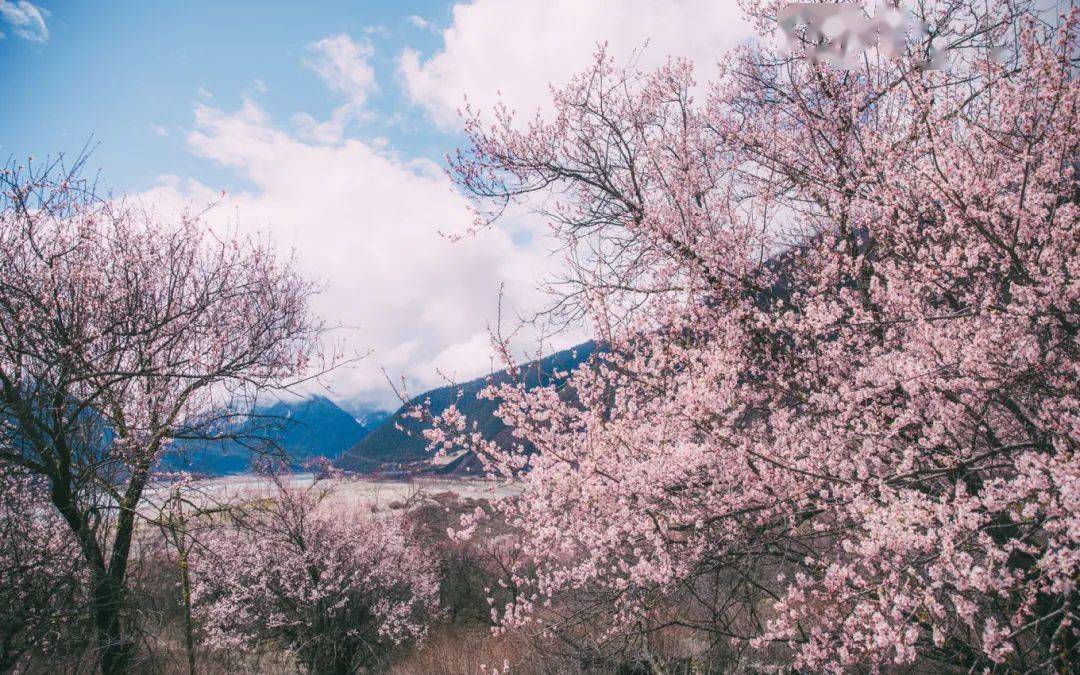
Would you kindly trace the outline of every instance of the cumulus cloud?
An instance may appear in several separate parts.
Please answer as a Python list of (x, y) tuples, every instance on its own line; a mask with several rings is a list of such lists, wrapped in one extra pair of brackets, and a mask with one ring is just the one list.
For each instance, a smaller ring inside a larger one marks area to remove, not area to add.
[(453, 6), (453, 23), (442, 32), (443, 47), (427, 60), (414, 50), (404, 50), (398, 62), (409, 95), (442, 127), (450, 130), (458, 125), (457, 113), (465, 96), (480, 109), (490, 108), (500, 97), (514, 109), (525, 111), (546, 108), (550, 99), (549, 84), (561, 84), (588, 64), (599, 42), (606, 42), (614, 57), (625, 60), (647, 43), (638, 64), (645, 68), (661, 64), (670, 55), (692, 59), (706, 78), (714, 71), (718, 57), (727, 49), (750, 37), (753, 31), (735, 3), (710, 0), (521, 0), (511, 3), (494, 0), (478, 0)]
[(50, 34), (46, 24), (45, 17), (50, 16), (48, 11), (25, 0), (14, 2), (7, 0), (0, 0), (0, 20), (10, 25), (15, 35), (26, 40), (41, 43), (47, 42)]
[[(186, 140), (192, 152), (238, 174), (252, 187), (224, 198), (210, 213), (217, 223), (243, 233), (269, 232), (284, 251), (294, 250), (300, 270), (326, 287), (316, 302), (316, 311), (332, 324), (343, 326), (336, 334), (353, 353), (372, 353), (355, 367), (338, 372), (331, 380), (333, 395), (390, 406), (394, 400), (380, 368), (393, 375), (404, 374), (416, 392), (443, 384), (442, 373), (462, 380), (488, 373), (493, 357), (485, 328), (495, 320), (502, 284), (508, 310), (528, 311), (540, 305), (535, 281), (548, 272), (549, 259), (537, 243), (519, 247), (506, 229), (492, 229), (472, 238), (451, 242), (439, 232), (462, 232), (473, 219), (464, 199), (456, 192), (439, 166), (427, 160), (403, 158), (379, 144), (349, 139), (333, 146), (309, 141), (274, 124), (265, 111), (249, 99), (237, 110), (224, 110), (204, 104), (196, 105), (194, 127)], [(220, 198), (218, 189), (191, 179), (164, 176), (157, 187), (142, 196), (166, 213), (188, 204), (197, 207)]]

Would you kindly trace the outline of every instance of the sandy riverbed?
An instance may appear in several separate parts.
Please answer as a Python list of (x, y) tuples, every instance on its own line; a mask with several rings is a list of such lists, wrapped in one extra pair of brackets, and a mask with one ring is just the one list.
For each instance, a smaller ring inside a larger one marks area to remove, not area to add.
[[(320, 485), (332, 489), (332, 502), (347, 506), (359, 506), (375, 512), (388, 510), (391, 505), (445, 492), (451, 492), (463, 497), (481, 499), (499, 499), (518, 494), (521, 490), (516, 485), (473, 479), (419, 478), (408, 480), (374, 480), (366, 478), (347, 477), (320, 481)], [(184, 490), (193, 501), (223, 503), (249, 500), (260, 495), (269, 495), (274, 488), (267, 478), (253, 475), (235, 475), (201, 481)], [(168, 487), (163, 486), (147, 491), (147, 504), (159, 504), (170, 492)], [(288, 483), (298, 487), (310, 486), (315, 479), (312, 473), (300, 473), (289, 476)]]

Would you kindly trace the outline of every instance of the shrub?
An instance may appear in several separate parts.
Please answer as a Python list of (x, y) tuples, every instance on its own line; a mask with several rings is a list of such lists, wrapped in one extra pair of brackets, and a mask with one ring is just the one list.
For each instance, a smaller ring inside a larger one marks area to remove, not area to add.
[(421, 549), (414, 545), (397, 519), (374, 521), (369, 514), (336, 504), (330, 509), (325, 499), (329, 493), (317, 485), (302, 489), (290, 487), (276, 478), (277, 498), (256, 508), (249, 515), (213, 532), (195, 563), (193, 595), (196, 609), (208, 642), (214, 647), (291, 650), (312, 673), (343, 673), (382, 664), (393, 646), (424, 640), (427, 617), (437, 609), (438, 586), (434, 568)]

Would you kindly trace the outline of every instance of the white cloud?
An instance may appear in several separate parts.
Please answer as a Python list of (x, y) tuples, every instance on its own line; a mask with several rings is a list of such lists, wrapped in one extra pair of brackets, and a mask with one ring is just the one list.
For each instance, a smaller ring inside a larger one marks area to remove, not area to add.
[(50, 34), (44, 18), (50, 15), (48, 11), (25, 0), (20, 0), (13, 2), (6, 0), (0, 0), (0, 18), (12, 27), (14, 34), (19, 37), (30, 41), (43, 43), (47, 41)]
[(422, 30), (427, 30), (432, 28), (431, 23), (419, 15), (414, 14), (408, 16), (407, 19), (412, 26)]
[(334, 109), (329, 120), (319, 121), (307, 113), (299, 113), (293, 117), (293, 122), (305, 138), (322, 143), (333, 143), (340, 142), (349, 123), (353, 121), (363, 121), (369, 117), (365, 105), (369, 95), (377, 91), (378, 87), (374, 70), (369, 61), (374, 52), (370, 42), (356, 42), (343, 33), (310, 44), (308, 48), (313, 55), (304, 61), (327, 85), (330, 89), (346, 97), (346, 102)]
[[(450, 383), (458, 383), (466, 381), (482, 373), (488, 373), (502, 367), (492, 349), (490, 334), (479, 325), (479, 330), (470, 337), (447, 346), (436, 354), (414, 355), (414, 360), (407, 372), (416, 381), (430, 380), (433, 373), (439, 380), (435, 386)], [(421, 393), (415, 390), (414, 394)]]
[(589, 64), (598, 42), (607, 42), (613, 57), (625, 59), (648, 43), (638, 63), (643, 69), (660, 64), (670, 55), (690, 58), (699, 68), (699, 80), (710, 76), (721, 53), (752, 35), (752, 29), (734, 1), (706, 0), (521, 0), (511, 3), (498, 0), (478, 0), (453, 6), (453, 23), (442, 33), (443, 49), (427, 60), (414, 50), (405, 50), (398, 60), (408, 93), (442, 128), (451, 129), (458, 125), (457, 112), (467, 94), (471, 103), (482, 109), (490, 108), (500, 97), (513, 108), (526, 113), (549, 106), (549, 84), (559, 85)]
[(321, 122), (308, 113), (300, 112), (293, 115), (291, 120), (302, 138), (314, 142), (324, 144), (333, 144), (341, 142), (347, 127), (352, 120), (362, 118), (362, 113), (347, 104), (335, 108), (330, 118)]
[[(506, 313), (537, 309), (540, 303), (535, 287), (549, 261), (537, 241), (527, 247), (515, 245), (509, 231), (496, 228), (460, 241), (448, 241), (440, 232), (462, 232), (472, 221), (465, 200), (454, 189), (440, 167), (429, 161), (404, 159), (374, 143), (349, 140), (331, 145), (309, 142), (275, 125), (257, 104), (247, 99), (239, 110), (227, 111), (201, 104), (195, 108), (195, 126), (187, 138), (191, 150), (249, 181), (252, 188), (225, 197), (211, 215), (222, 226), (227, 222), (242, 233), (269, 232), (284, 251), (295, 250), (300, 269), (311, 278), (325, 282), (325, 290), (316, 301), (316, 311), (331, 323), (349, 327), (337, 333), (354, 353), (373, 353), (354, 368), (338, 372), (332, 379), (334, 395), (391, 405), (393, 400), (380, 368), (394, 375), (405, 374), (414, 392), (444, 383), (436, 368), (449, 376), (465, 379), (487, 373), (493, 356), (484, 330), (496, 319), (500, 285), (505, 284)], [(166, 176), (145, 196), (166, 213), (187, 203), (197, 208), (220, 198), (220, 191), (194, 180)]]
[(368, 61), (373, 53), (373, 47), (369, 42), (357, 43), (344, 33), (334, 36), (328, 37), (309, 45), (309, 50), (315, 54), (315, 58), (307, 60), (307, 64), (331, 89), (344, 94), (351, 100), (359, 104), (363, 104), (367, 96), (377, 88), (374, 70)]

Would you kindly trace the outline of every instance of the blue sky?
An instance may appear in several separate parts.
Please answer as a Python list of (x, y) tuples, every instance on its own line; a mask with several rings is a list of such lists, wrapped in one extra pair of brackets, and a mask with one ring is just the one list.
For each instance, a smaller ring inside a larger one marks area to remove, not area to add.
[(185, 145), (183, 131), (191, 126), (193, 105), (204, 102), (235, 109), (245, 92), (256, 97), (272, 118), (286, 120), (300, 110), (324, 118), (340, 101), (304, 63), (308, 45), (330, 35), (344, 33), (370, 42), (374, 49), (371, 61), (381, 86), (369, 101), (377, 119), (355, 133), (387, 136), (403, 152), (438, 159), (458, 141), (435, 128), (424, 115), (404, 102), (405, 95), (394, 75), (397, 54), (403, 44), (430, 54), (438, 45), (437, 34), (412, 24), (410, 15), (445, 24), (450, 18), (450, 4), (442, 2), (322, 2), (317, 11), (306, 3), (253, 1), (179, 2), (117, 0), (108, 2), (42, 2), (49, 33), (46, 43), (20, 39), (10, 32), (0, 43), (0, 88), (7, 102), (0, 109), (0, 153), (18, 158), (57, 152), (76, 153), (92, 136), (96, 147), (90, 164), (105, 168), (107, 183), (120, 190), (144, 190), (162, 173), (196, 174), (225, 186), (234, 184), (237, 177), (190, 153)]
[[(300, 271), (324, 287), (313, 309), (333, 326), (351, 354), (367, 356), (358, 366), (336, 372), (323, 393), (340, 400), (394, 408), (395, 402), (382, 371), (402, 376), (414, 392), (444, 383), (443, 376), (461, 380), (481, 375), (493, 367), (489, 333), (502, 297), (504, 317), (534, 313), (549, 301), (538, 288), (561, 264), (545, 223), (523, 206), (497, 227), (454, 243), (443, 235), (467, 230), (473, 219), (468, 203), (444, 174), (443, 157), (464, 142), (457, 112), (465, 99), (483, 111), (501, 100), (523, 116), (550, 111), (550, 89), (589, 66), (598, 42), (606, 42), (612, 55), (622, 60), (648, 45), (635, 62), (649, 69), (676, 55), (692, 60), (706, 81), (727, 49), (748, 38), (749, 29), (732, 0), (485, 0), (393, 2), (332, 1), (326, 2), (130, 0), (63, 2), (56, 0), (0, 0), (0, 156), (17, 158), (77, 153), (92, 137), (94, 148), (88, 167), (101, 170), (103, 186), (148, 203), (164, 219), (214, 202), (207, 224), (239, 234), (271, 237), (285, 255), (294, 254)], [(557, 335), (548, 348), (569, 347), (589, 337), (587, 325)], [(523, 330), (519, 345), (535, 354), (535, 331)]]

